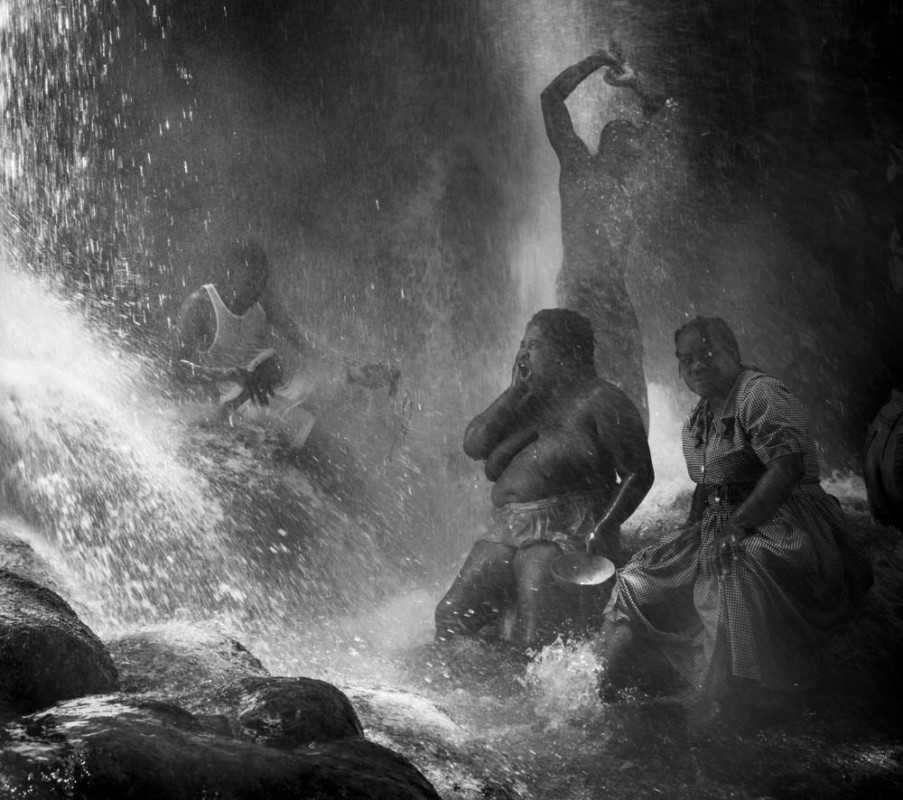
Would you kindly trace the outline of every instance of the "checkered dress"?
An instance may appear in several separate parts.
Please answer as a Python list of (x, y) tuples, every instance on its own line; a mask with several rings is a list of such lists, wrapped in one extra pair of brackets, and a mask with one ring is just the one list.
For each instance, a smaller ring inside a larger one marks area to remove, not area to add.
[(812, 674), (811, 652), (826, 630), (846, 616), (872, 583), (871, 564), (862, 544), (854, 536), (837, 501), (819, 486), (817, 458), (800, 403), (777, 379), (748, 369), (740, 374), (720, 415), (713, 417), (705, 400), (699, 402), (683, 427), (683, 450), (691, 479), (706, 486), (755, 482), (765, 472), (765, 464), (779, 456), (801, 453), (806, 470), (801, 483), (772, 517), (741, 542), (739, 560), (733, 562), (730, 575), (722, 579), (711, 567), (713, 541), (737, 506), (726, 500), (709, 502), (701, 522), (682, 527), (639, 553), (619, 572), (608, 610), (614, 620), (628, 621), (636, 632), (660, 642), (673, 663), (699, 690), (715, 692), (730, 677), (749, 679), (768, 689), (785, 690), (803, 686)]

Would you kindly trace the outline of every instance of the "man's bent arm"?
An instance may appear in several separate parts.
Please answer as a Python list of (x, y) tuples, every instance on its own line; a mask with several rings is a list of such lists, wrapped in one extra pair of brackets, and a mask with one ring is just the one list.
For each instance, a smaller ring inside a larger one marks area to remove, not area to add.
[(465, 431), (463, 445), (464, 452), (471, 458), (477, 460), (487, 460), (497, 445), (512, 432), (518, 418), (518, 406), (529, 391), (526, 383), (514, 383), (484, 411), (472, 419)]
[(538, 431), (530, 428), (522, 428), (505, 438), (493, 448), (491, 454), (487, 457), (484, 467), (484, 473), (488, 480), (494, 482), (498, 480), (504, 471), (518, 453), (538, 438)]
[(600, 529), (616, 529), (633, 514), (648, 492), (654, 482), (654, 471), (644, 427), (636, 408), (628, 401), (603, 414), (604, 425), (596, 425), (600, 438), (612, 456), (620, 480), (616, 492), (599, 524)]
[(561, 72), (541, 93), (541, 103), (546, 131), (550, 143), (560, 160), (568, 157), (575, 149), (588, 152), (585, 145), (575, 132), (569, 112), (564, 102), (567, 98), (584, 79), (604, 65), (615, 66), (619, 62), (606, 51), (600, 50)]
[(601, 520), (596, 524), (599, 531), (616, 530), (631, 516), (647, 494), (652, 483), (652, 479), (645, 474), (637, 473), (628, 473), (621, 481), (617, 488), (616, 493), (605, 512)]

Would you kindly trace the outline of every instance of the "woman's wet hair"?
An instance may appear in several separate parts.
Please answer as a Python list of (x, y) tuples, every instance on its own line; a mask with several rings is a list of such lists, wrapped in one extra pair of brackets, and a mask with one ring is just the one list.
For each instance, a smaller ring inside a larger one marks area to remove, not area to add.
[(583, 314), (567, 309), (542, 309), (533, 316), (529, 323), (539, 326), (552, 345), (564, 355), (573, 355), (578, 364), (593, 364), (594, 346), (594, 335), (591, 323)]
[(692, 330), (696, 330), (705, 342), (719, 342), (736, 358), (737, 362), (741, 362), (740, 351), (735, 335), (728, 324), (721, 317), (709, 317), (697, 316), (675, 331), (674, 337), (676, 345), (682, 335)]

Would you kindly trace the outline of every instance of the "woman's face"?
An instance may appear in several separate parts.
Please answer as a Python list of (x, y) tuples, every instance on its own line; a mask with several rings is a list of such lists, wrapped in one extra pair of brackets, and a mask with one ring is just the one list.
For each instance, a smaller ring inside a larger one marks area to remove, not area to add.
[(722, 343), (714, 338), (706, 339), (697, 328), (689, 328), (678, 336), (676, 351), (681, 375), (689, 389), (705, 399), (722, 399), (727, 396), (741, 370), (739, 361), (734, 353)]

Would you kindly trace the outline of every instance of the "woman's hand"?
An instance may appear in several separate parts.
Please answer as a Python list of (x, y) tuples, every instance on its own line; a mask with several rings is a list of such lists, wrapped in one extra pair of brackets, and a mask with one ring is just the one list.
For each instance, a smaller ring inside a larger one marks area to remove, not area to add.
[(729, 575), (732, 563), (740, 558), (741, 544), (748, 534), (745, 530), (732, 522), (728, 521), (714, 540), (711, 558), (711, 567), (722, 577)]

